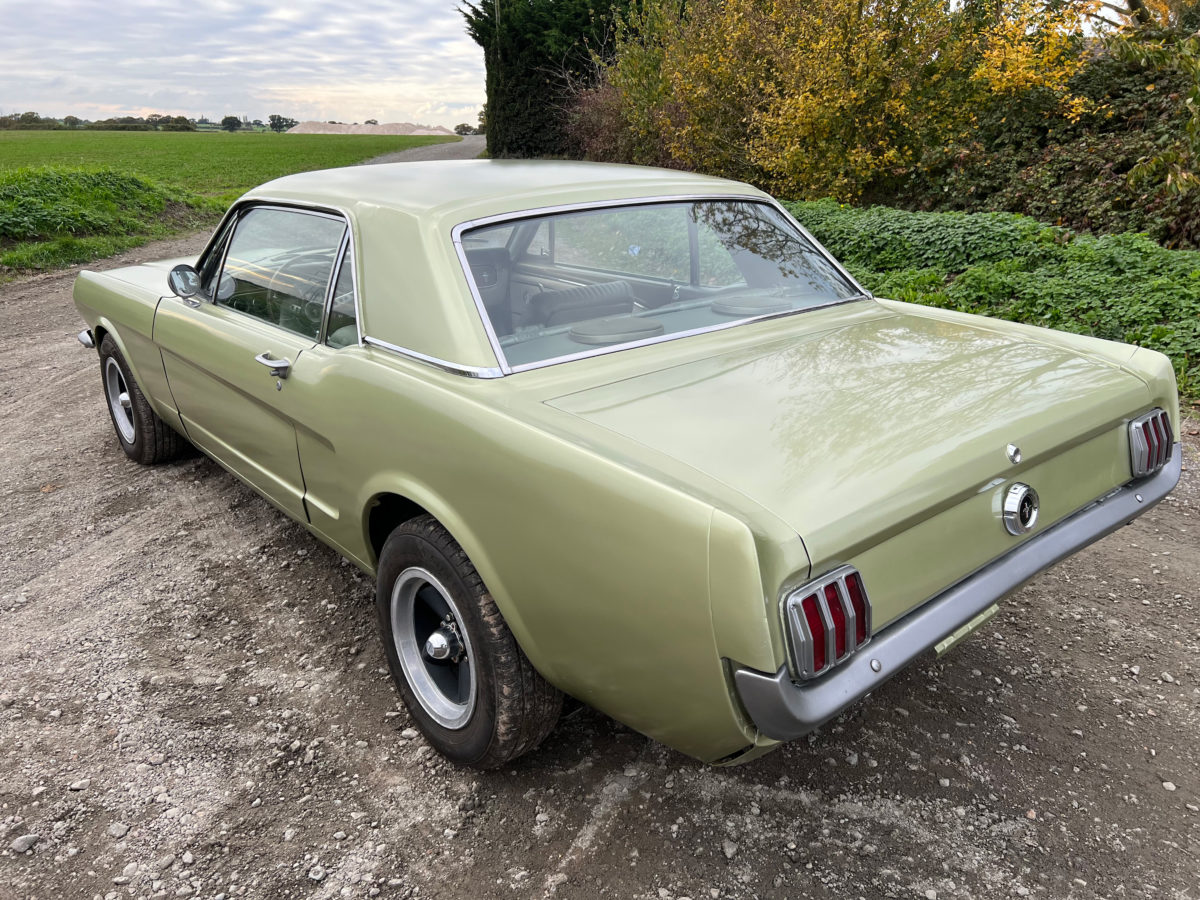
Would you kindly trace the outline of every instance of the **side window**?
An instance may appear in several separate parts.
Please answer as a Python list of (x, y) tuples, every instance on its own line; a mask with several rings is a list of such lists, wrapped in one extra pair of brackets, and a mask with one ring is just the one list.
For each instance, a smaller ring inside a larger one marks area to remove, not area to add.
[(255, 208), (240, 217), (234, 230), (214, 298), (216, 302), (316, 341), (324, 313), (324, 303), (337, 254), (346, 226), (341, 219), (303, 212), (270, 208)]
[(686, 210), (678, 205), (644, 207), (579, 214), (559, 217), (555, 223), (555, 263), (683, 282), (689, 281), (690, 248)]
[(358, 336), (353, 273), (353, 258), (348, 246), (341, 258), (335, 283), (326, 334), (326, 343), (333, 348), (341, 348), (358, 342)]
[(553, 223), (547, 219), (539, 224), (534, 235), (526, 249), (526, 256), (538, 260), (547, 261), (552, 258), (554, 238), (553, 231)]

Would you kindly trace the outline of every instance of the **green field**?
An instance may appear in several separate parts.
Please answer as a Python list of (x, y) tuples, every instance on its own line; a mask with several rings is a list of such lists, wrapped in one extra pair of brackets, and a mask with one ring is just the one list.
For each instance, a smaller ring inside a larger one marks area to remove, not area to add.
[(210, 224), (233, 199), (251, 187), (288, 173), (349, 165), (384, 154), (458, 138), (420, 136), (323, 135), (70, 131), (0, 131), (0, 280), (22, 271), (34, 271), (88, 261), (156, 238)]
[(301, 135), (265, 133), (111, 132), (93, 131), (0, 131), (0, 170), (46, 166), (59, 167), (110, 168), (164, 185), (181, 188), (202, 196), (230, 200), (251, 187), (281, 175), (301, 171), (349, 165), (387, 153), (452, 139), (433, 136)]

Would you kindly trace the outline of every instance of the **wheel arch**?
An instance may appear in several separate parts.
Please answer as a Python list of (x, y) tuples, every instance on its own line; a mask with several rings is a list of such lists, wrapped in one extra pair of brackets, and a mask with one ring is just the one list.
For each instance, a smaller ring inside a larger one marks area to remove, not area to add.
[(363, 536), (373, 571), (377, 571), (379, 555), (385, 541), (395, 528), (407, 521), (428, 514), (437, 521), (461, 547), (479, 574), (523, 652), (544, 677), (551, 681), (551, 674), (542, 668), (541, 658), (516, 606), (483, 544), (474, 531), (449, 503), (432, 491), (415, 485), (393, 484), (372, 487), (362, 513)]

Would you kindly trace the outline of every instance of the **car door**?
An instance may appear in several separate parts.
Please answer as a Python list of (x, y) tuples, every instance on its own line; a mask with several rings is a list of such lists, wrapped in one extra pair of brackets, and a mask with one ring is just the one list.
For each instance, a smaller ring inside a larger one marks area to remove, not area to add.
[(154, 338), (161, 351), (170, 390), (190, 440), (297, 519), (308, 521), (296, 434), (296, 416), (304, 397), (293, 397), (288, 378), (303, 353), (313, 347), (318, 339), (335, 262), (346, 238), (346, 222), (338, 215), (294, 208), (260, 205), (243, 208), (200, 262), (202, 299), (163, 298), (155, 315)]

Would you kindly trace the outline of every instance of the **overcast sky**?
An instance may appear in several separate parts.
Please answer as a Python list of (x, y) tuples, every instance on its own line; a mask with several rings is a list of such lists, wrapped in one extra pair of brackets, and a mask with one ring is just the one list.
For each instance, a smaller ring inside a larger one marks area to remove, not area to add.
[(335, 4), (296, 0), (291, 3), (214, 0), (122, 0), (112, 4), (95, 0), (0, 0), (0, 113), (34, 111), (53, 118), (71, 114), (90, 119), (120, 115), (177, 114), (218, 120), (228, 114), (264, 119), (273, 112), (298, 119), (406, 121), (451, 127), (460, 122), (475, 123), (485, 97), (482, 50), (467, 36), (456, 0), (357, 0)]

